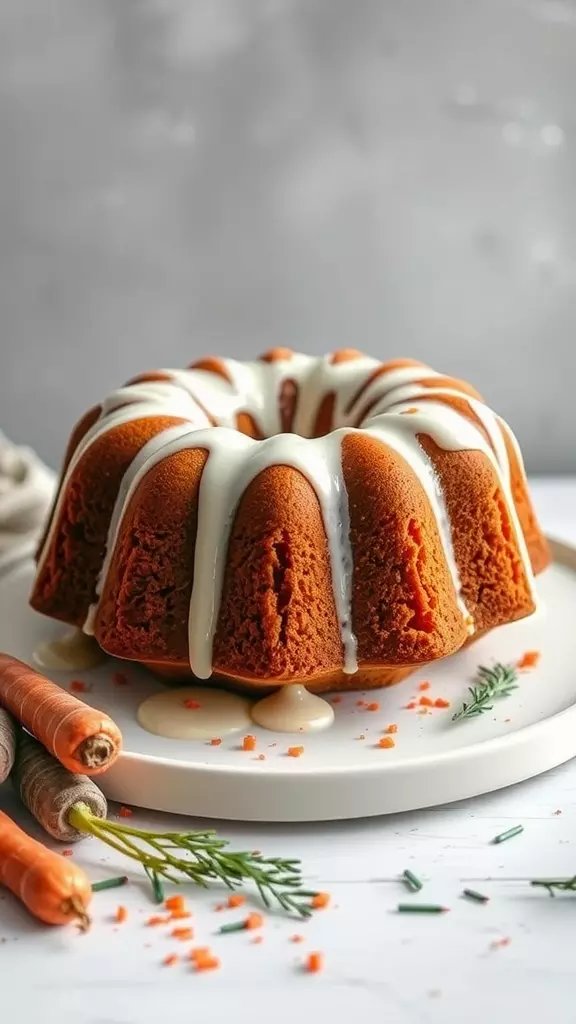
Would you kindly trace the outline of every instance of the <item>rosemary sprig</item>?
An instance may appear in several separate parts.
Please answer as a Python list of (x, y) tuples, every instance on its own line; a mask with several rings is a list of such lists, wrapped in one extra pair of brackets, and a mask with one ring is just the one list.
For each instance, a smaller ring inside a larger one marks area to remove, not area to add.
[(497, 663), (492, 667), (480, 666), (477, 671), (477, 683), (469, 688), (470, 698), (469, 702), (464, 702), (461, 708), (452, 716), (452, 721), (457, 721), (478, 716), (487, 711), (492, 710), (494, 700), (508, 697), (517, 687), (518, 676), (515, 666)]
[(551, 897), (555, 896), (554, 890), (565, 892), (569, 891), (573, 892), (576, 891), (576, 875), (570, 878), (556, 879), (535, 879), (530, 881), (530, 885), (545, 888)]
[(265, 858), (259, 853), (230, 851), (228, 841), (218, 838), (214, 830), (175, 833), (171, 832), (162, 833), (138, 829), (94, 816), (86, 805), (79, 803), (74, 805), (68, 816), (69, 822), (80, 831), (98, 838), (117, 851), (142, 864), (156, 891), (160, 878), (180, 884), (184, 878), (207, 889), (211, 882), (219, 881), (231, 889), (236, 889), (248, 881), (253, 883), (266, 907), (270, 907), (274, 901), (285, 911), (307, 917), (313, 913), (310, 904), (305, 902), (317, 894), (301, 888), (300, 861), (296, 859), (276, 858)]

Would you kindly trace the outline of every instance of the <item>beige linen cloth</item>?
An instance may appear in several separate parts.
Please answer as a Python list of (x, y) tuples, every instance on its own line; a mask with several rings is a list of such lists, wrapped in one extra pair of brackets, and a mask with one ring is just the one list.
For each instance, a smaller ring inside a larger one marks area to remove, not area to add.
[(38, 540), (54, 496), (55, 484), (55, 475), (39, 458), (31, 448), (13, 445), (0, 430), (0, 571), (15, 559), (32, 553)]

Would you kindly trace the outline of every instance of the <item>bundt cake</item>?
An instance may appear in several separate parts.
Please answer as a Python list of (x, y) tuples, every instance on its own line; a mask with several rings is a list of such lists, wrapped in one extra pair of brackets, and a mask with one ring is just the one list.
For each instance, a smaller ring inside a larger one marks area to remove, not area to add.
[(83, 417), (71, 435), (57, 498), (40, 552), (31, 603), (36, 610), (92, 633), (106, 653), (145, 663), (164, 675), (220, 678), (255, 689), (301, 679), (314, 691), (384, 685), (404, 678), (414, 667), (455, 653), (473, 637), (535, 611), (534, 575), (548, 564), (548, 550), (533, 513), (518, 445), (509, 427), (486, 406), (473, 388), (410, 359), (381, 363), (354, 350), (341, 350), (320, 359), (276, 348), (252, 363), (209, 357), (184, 370), (164, 370), (137, 377)]

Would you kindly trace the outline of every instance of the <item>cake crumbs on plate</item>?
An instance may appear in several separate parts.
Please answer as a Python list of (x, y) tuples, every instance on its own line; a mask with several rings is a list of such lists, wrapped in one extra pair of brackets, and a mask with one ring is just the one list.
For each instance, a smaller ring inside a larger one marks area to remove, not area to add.
[(264, 753), (260, 753), (255, 760), (262, 761), (266, 760), (266, 756)]
[(188, 941), (194, 938), (194, 932), (193, 928), (189, 927), (177, 927), (173, 928), (170, 934), (172, 938), (174, 938), (180, 941)]
[(264, 939), (262, 935), (258, 935), (253, 937), (250, 941), (252, 945), (258, 945), (263, 943)]
[(511, 937), (502, 937), (502, 938), (494, 940), (490, 943), (490, 950), (496, 950), (509, 946), (511, 942)]
[(163, 924), (168, 923), (171, 919), (170, 915), (153, 915), (147, 919), (146, 924), (148, 926), (154, 927)]
[(340, 696), (335, 696), (331, 698), (330, 703), (333, 704), (337, 704), (341, 703), (343, 698)]
[(289, 941), (293, 943), (301, 943), (305, 941), (305, 939), (303, 935), (299, 934), (293, 934), (292, 936), (291, 934)]

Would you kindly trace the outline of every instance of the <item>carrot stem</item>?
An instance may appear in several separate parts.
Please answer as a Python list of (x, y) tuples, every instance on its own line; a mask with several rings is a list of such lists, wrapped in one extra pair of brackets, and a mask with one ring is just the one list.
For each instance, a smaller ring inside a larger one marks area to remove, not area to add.
[(301, 880), (299, 861), (293, 859), (269, 858), (250, 852), (237, 852), (229, 850), (227, 841), (220, 838), (211, 830), (197, 832), (167, 833), (151, 832), (95, 817), (87, 806), (79, 801), (70, 811), (68, 817), (70, 824), (80, 832), (95, 836), (114, 849), (142, 865), (151, 880), (163, 878), (178, 883), (184, 877), (196, 884), (205, 888), (217, 880), (233, 890), (248, 881), (253, 882), (266, 906), (274, 899), (285, 912), (295, 912), (306, 918), (312, 913), (310, 906), (301, 900), (312, 894), (300, 888)]

